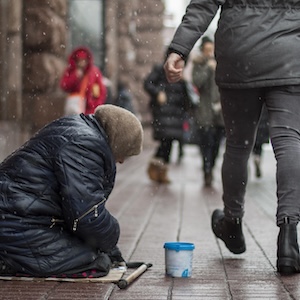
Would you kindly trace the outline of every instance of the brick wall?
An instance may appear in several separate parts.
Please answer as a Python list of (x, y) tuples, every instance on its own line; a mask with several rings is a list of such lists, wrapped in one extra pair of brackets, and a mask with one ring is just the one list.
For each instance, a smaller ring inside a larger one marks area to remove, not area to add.
[[(68, 31), (67, 22), (68, 0), (0, 0), (0, 7), (0, 153), (0, 157), (9, 153), (24, 142), (30, 135), (52, 120), (62, 116), (65, 96), (59, 87), (59, 80), (66, 63), (66, 50), (68, 43)], [(164, 50), (162, 33), (164, 8), (162, 0), (111, 0), (105, 2), (105, 51), (106, 55), (105, 64), (106, 75), (112, 82), (114, 92), (119, 79), (126, 80), (134, 98), (134, 107), (140, 115), (143, 122), (147, 123), (149, 119), (148, 98), (143, 89), (143, 80), (150, 71), (154, 63), (162, 60)]]
[(134, 105), (136, 109), (140, 114), (143, 122), (147, 123), (149, 119), (148, 98), (143, 89), (143, 80), (150, 71), (154, 63), (162, 60), (164, 50), (162, 33), (163, 29), (163, 22), (164, 6), (162, 0), (130, 0), (126, 1), (118, 0), (110, 0), (106, 5), (106, 46), (107, 50), (106, 57), (106, 68), (108, 77), (116, 84), (117, 80), (125, 78), (134, 97)]

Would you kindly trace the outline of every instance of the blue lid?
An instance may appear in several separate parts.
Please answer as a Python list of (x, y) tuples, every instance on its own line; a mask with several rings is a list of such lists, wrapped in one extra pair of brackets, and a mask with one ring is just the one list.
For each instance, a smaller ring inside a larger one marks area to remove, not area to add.
[(181, 242), (167, 242), (164, 244), (164, 248), (166, 249), (179, 251), (183, 250), (187, 250), (191, 251), (194, 250), (195, 247), (193, 243)]

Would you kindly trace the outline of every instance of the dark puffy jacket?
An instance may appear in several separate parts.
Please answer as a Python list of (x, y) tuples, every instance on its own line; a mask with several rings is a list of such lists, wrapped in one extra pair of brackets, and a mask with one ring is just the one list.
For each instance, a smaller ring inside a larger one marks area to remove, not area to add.
[[(183, 80), (179, 82), (170, 84), (167, 80), (164, 72), (163, 65), (155, 65), (149, 75), (144, 79), (144, 89), (151, 96), (150, 105), (152, 112), (153, 134), (154, 139), (159, 140), (164, 138), (173, 139), (181, 141), (183, 138), (183, 124), (186, 112), (189, 108), (190, 104), (185, 83)], [(162, 91), (165, 92), (167, 97), (167, 103), (160, 105), (157, 100), (158, 93)]]
[(115, 162), (105, 133), (92, 114), (86, 116), (82, 114), (72, 117), (62, 118), (52, 122), (41, 130), (19, 149), (7, 158), (0, 166), (0, 257), (19, 272), (40, 276), (44, 276), (65, 273), (85, 267), (97, 259), (99, 250), (104, 251), (110, 251), (117, 243), (119, 236), (119, 225), (117, 221), (105, 208), (105, 203), (114, 185), (116, 170)]
[(246, 88), (287, 85), (300, 85), (300, 59), (299, 44), (300, 28), (299, 24), (300, 8), (300, 0), (294, 0), (192, 0), (171, 44), (170, 48), (186, 57), (195, 43), (205, 31), (221, 5), (221, 14), (215, 38), (217, 67), (216, 74), (216, 80), (219, 87), (232, 88)]

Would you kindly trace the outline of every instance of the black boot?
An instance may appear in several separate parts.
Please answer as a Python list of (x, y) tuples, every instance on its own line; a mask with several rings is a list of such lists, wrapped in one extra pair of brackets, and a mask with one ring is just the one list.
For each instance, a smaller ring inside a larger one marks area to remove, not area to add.
[(280, 227), (277, 244), (277, 272), (284, 274), (290, 274), (300, 272), (300, 265), (299, 248), (297, 240), (297, 227), (296, 229), (297, 224), (289, 224), (289, 220), (290, 219), (286, 218), (284, 223)]
[(218, 209), (213, 212), (212, 219), (212, 229), (215, 235), (222, 240), (223, 240), (226, 246), (232, 253), (236, 254), (240, 254), (246, 251), (245, 239), (242, 230), (242, 220), (239, 218), (237, 218), (230, 220), (225, 219), (224, 212)]

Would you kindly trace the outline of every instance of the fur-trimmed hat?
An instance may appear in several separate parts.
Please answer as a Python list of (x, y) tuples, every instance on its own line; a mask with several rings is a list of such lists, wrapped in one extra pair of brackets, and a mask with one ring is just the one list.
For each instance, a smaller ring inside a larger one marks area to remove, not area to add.
[(141, 123), (135, 115), (129, 111), (115, 105), (107, 104), (98, 106), (95, 110), (94, 115), (97, 120), (101, 125), (105, 131), (108, 137), (111, 148), (115, 159), (125, 158), (130, 156), (137, 155), (141, 152), (142, 148), (143, 140), (143, 131)]

